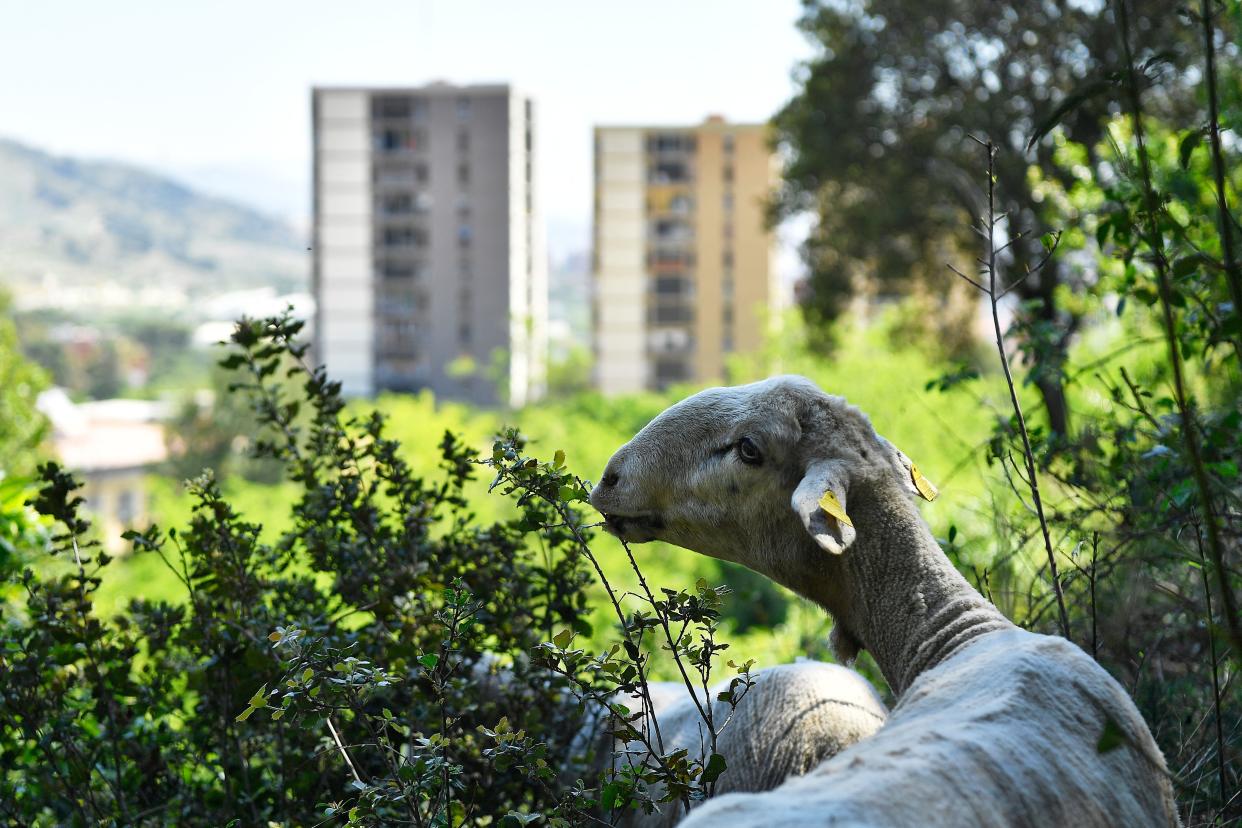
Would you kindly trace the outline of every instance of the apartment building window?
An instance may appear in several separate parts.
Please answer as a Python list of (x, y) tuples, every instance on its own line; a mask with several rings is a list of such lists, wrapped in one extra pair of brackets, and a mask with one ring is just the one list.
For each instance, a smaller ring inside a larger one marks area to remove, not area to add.
[(726, 213), (731, 213), (734, 209), (734, 197), (732, 192), (725, 192), (723, 199), (723, 207)]
[(410, 117), (412, 110), (412, 100), (407, 97), (381, 97), (373, 99), (372, 110), (373, 117), (380, 118), (405, 118)]
[(674, 219), (658, 219), (654, 224), (653, 231), (656, 239), (662, 241), (680, 241), (689, 240), (693, 235), (692, 228), (687, 222)]
[(458, 185), (464, 187), (469, 185), (470, 179), (470, 172), (469, 165), (464, 163), (457, 166), (457, 181)]
[(472, 103), (470, 97), (459, 97), (456, 102), (456, 115), (459, 120), (469, 120), (471, 115)]
[(384, 352), (389, 353), (407, 353), (415, 349), (417, 330), (415, 324), (407, 319), (387, 319), (382, 322), (380, 330), (380, 343)]
[(470, 248), (472, 241), (472, 226), (468, 218), (460, 222), (458, 228), (458, 244), (459, 248)]
[(664, 384), (686, 380), (690, 378), (690, 373), (688, 365), (684, 360), (676, 359), (656, 359), (655, 364), (655, 376), (657, 383)]
[(429, 182), (429, 168), (427, 164), (419, 163), (414, 166), (414, 179), (417, 184), (424, 185)]
[(723, 178), (726, 183), (730, 183), (734, 181), (734, 166), (730, 163), (723, 168)]
[(426, 119), (428, 109), (428, 105), (426, 100), (422, 98), (415, 98), (410, 101), (410, 113), (413, 120), (418, 121), (422, 121)]
[(648, 352), (656, 354), (668, 354), (685, 352), (691, 349), (693, 343), (693, 339), (688, 330), (681, 328), (668, 328), (650, 332), (648, 336)]
[(688, 295), (690, 292), (690, 281), (679, 277), (661, 276), (654, 279), (654, 285), (655, 291), (658, 296), (677, 296)]
[(407, 322), (412, 324), (412, 317), (425, 311), (428, 305), (428, 298), (425, 290), (415, 289), (412, 285), (405, 283), (385, 284), (377, 299), (377, 312), (381, 318), (396, 322)]
[(425, 148), (426, 136), (422, 130), (395, 127), (381, 129), (376, 139), (377, 150), (388, 152), (394, 152), (419, 150)]
[(732, 250), (725, 250), (723, 254), (722, 261), (724, 267), (731, 269), (734, 264), (734, 255)]
[(654, 135), (648, 137), (647, 146), (649, 152), (693, 152), (696, 145), (695, 136), (681, 133), (663, 133)]
[(649, 311), (649, 321), (654, 324), (681, 324), (693, 322), (694, 318), (694, 311), (691, 306), (679, 304), (657, 304)]
[(723, 149), (726, 154), (731, 154), (734, 152), (735, 140), (733, 134), (725, 134), (723, 137)]
[(689, 169), (685, 163), (678, 161), (661, 161), (652, 165), (649, 171), (649, 180), (653, 183), (675, 183), (690, 181)]
[(415, 202), (413, 196), (408, 193), (400, 193), (382, 197), (381, 202), (381, 211), (387, 215), (404, 215), (414, 212)]
[(692, 253), (685, 250), (661, 248), (649, 252), (647, 257), (648, 265), (654, 269), (680, 271), (693, 266), (694, 258)]
[(729, 327), (733, 325), (734, 319), (734, 310), (732, 304), (726, 304), (723, 309), (722, 316), (722, 321), (725, 327)]
[(722, 351), (728, 353), (734, 351), (734, 341), (731, 333), (725, 333), (722, 339)]
[(457, 150), (464, 153), (469, 151), (470, 143), (470, 139), (469, 132), (463, 129), (457, 131), (456, 142)]
[(691, 212), (693, 205), (693, 201), (689, 195), (679, 194), (671, 198), (668, 204), (668, 208), (671, 213), (684, 214)]
[(387, 260), (381, 263), (379, 269), (383, 278), (391, 280), (411, 280), (421, 275), (421, 265), (413, 261)]
[(414, 247), (418, 248), (427, 247), (428, 237), (426, 230), (420, 227), (399, 225), (384, 227), (382, 236), (384, 245), (395, 247)]

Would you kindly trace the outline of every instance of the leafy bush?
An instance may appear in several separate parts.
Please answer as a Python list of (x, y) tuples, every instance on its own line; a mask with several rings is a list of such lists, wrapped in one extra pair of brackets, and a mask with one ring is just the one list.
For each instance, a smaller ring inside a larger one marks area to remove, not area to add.
[[(576, 823), (628, 808), (681, 807), (712, 793), (726, 761), (713, 753), (702, 762), (663, 747), (647, 684), (654, 650), (664, 645), (704, 713), (711, 745), (726, 722), (712, 722), (705, 687), (725, 645), (715, 638), (724, 588), (645, 593), (627, 597), (612, 589), (590, 548), (590, 531), (576, 505), (587, 497), (585, 484), (566, 470), (562, 451), (550, 463), (531, 458), (514, 430), (498, 438), (487, 465), (518, 507), (516, 519), (481, 524), (470, 511), (462, 489), (480, 467), (458, 439), (446, 433), (440, 443), (441, 473), (435, 480), (414, 476), (378, 414), (348, 416), (337, 385), (303, 364), (298, 322), (282, 318), (240, 322), (224, 365), (242, 376), (232, 390), (249, 396), (262, 429), (256, 451), (284, 465), (298, 494), (287, 530), (270, 543), (232, 508), (209, 472), (190, 485), (195, 507), (187, 528), (127, 533), (135, 548), (156, 554), (185, 587), (185, 604), (135, 600), (113, 618), (100, 617), (92, 604), (109, 556), (89, 537), (74, 479), (51, 463), (44, 467), (36, 508), (57, 526), (49, 551), (63, 565), (17, 576), (23, 599), (3, 611), (0, 699), (0, 814), (17, 824), (384, 824), (451, 825), (494, 821)], [(592, 634), (585, 591), (592, 568), (611, 597), (622, 640), (594, 655), (575, 645), (575, 637)], [(748, 662), (734, 680), (734, 704), (751, 685)], [(579, 731), (607, 724), (599, 739), (575, 744)], [(669, 625), (688, 631), (674, 640)]]

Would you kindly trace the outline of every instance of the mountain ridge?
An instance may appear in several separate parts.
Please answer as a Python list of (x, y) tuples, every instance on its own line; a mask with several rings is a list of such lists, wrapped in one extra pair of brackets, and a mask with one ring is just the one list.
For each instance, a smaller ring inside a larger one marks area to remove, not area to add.
[(56, 155), (11, 139), (0, 138), (0, 281), (21, 303), (38, 305), (58, 290), (110, 291), (117, 296), (155, 291), (168, 302), (179, 296), (188, 304), (202, 297), (237, 289), (270, 286), (282, 292), (306, 290), (310, 270), (304, 237), (284, 221), (241, 203), (198, 191), (168, 175), (125, 162)]

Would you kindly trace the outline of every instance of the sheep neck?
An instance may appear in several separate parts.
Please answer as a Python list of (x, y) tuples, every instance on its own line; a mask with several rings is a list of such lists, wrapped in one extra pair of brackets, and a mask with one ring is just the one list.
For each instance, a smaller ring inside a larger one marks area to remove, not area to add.
[(990, 631), (1011, 627), (1011, 623), (967, 582), (948, 560), (908, 496), (889, 480), (855, 481), (850, 486), (848, 509), (857, 531), (857, 539), (842, 556), (827, 555), (816, 548), (820, 577), (812, 580), (818, 594), (808, 596), (822, 604), (854, 639), (869, 650), (895, 693), (900, 694), (923, 672), (939, 664), (967, 642)]

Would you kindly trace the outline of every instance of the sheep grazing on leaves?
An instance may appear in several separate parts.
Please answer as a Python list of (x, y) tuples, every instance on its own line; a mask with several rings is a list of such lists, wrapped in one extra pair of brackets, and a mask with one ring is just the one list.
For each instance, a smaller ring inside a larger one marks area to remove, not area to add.
[[(792, 776), (803, 774), (855, 742), (874, 734), (883, 723), (888, 712), (873, 687), (855, 671), (824, 662), (805, 661), (762, 669), (752, 674), (755, 684), (742, 696), (728, 725), (719, 732), (716, 749), (726, 759), (727, 769), (717, 780), (716, 792), (760, 792), (773, 789)], [(700, 709), (690, 698), (684, 682), (652, 682), (649, 687), (666, 754), (684, 748), (692, 758), (704, 763), (710, 755), (710, 742)], [(611, 764), (640, 763), (643, 747), (636, 743), (617, 746), (608, 734), (604, 715), (599, 715), (581, 731), (574, 747), (579, 755), (592, 748), (594, 757), (586, 775), (591, 778)], [(619, 824), (633, 828), (660, 828), (677, 824), (684, 814), (681, 802), (670, 802), (651, 814), (630, 811)], [(709, 689), (713, 719), (718, 728), (730, 716), (730, 705), (716, 697), (729, 688), (729, 679)], [(624, 696), (618, 700), (637, 711), (639, 700)], [(700, 704), (704, 695), (701, 688), (697, 693)]]
[(711, 556), (744, 564), (825, 607), (834, 618), (833, 644), (844, 659), (868, 649), (899, 699), (880, 731), (771, 792), (720, 796), (691, 813), (684, 826), (792, 825), (961, 826), (1133, 826), (1178, 824), (1172, 788), (1163, 758), (1142, 718), (1123, 688), (1093, 660), (1067, 640), (1020, 630), (969, 585), (944, 556), (913, 503), (914, 496), (934, 497), (934, 491), (906, 456), (876, 434), (864, 413), (800, 377), (780, 377), (749, 385), (706, 390), (670, 407), (615, 453), (591, 498), (614, 534), (633, 542), (659, 539)]

